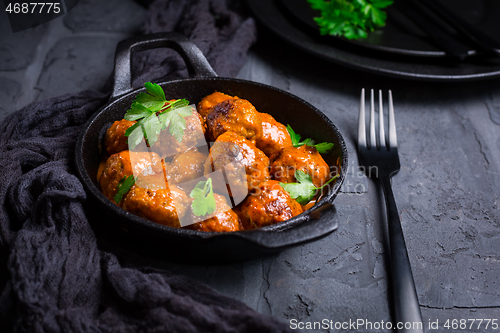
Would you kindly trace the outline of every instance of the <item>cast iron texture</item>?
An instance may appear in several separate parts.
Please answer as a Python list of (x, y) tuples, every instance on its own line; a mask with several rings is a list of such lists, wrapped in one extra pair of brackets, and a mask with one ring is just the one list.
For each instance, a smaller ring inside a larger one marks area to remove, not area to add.
[[(232, 262), (251, 259), (294, 245), (317, 239), (328, 234), (336, 229), (338, 225), (335, 216), (335, 208), (331, 203), (336, 196), (343, 182), (347, 168), (347, 150), (344, 140), (335, 125), (321, 112), (305, 101), (285, 91), (269, 86), (249, 81), (218, 77), (213, 70), (199, 49), (184, 36), (176, 33), (160, 33), (129, 39), (119, 43), (117, 47), (115, 67), (115, 85), (111, 99), (106, 105), (95, 113), (85, 126), (77, 142), (75, 155), (77, 171), (90, 198), (99, 208), (110, 216), (115, 228), (123, 230), (150, 252), (158, 254), (163, 253), (171, 259), (193, 262), (215, 263)], [(311, 137), (320, 142), (334, 142), (334, 149), (323, 157), (330, 166), (339, 166), (340, 175), (337, 181), (313, 208), (287, 221), (255, 230), (227, 233), (205, 232), (167, 227), (139, 217), (124, 210), (107, 199), (97, 188), (96, 176), (100, 160), (99, 141), (103, 131), (114, 121), (122, 118), (137, 94), (145, 89), (132, 90), (130, 67), (132, 55), (137, 51), (160, 47), (169, 47), (175, 49), (186, 61), (190, 77), (186, 79), (159, 83), (169, 99), (185, 98), (192, 103), (197, 103), (205, 96), (217, 91), (249, 100), (258, 111), (271, 114), (278, 121), (290, 125), (305, 137)]]

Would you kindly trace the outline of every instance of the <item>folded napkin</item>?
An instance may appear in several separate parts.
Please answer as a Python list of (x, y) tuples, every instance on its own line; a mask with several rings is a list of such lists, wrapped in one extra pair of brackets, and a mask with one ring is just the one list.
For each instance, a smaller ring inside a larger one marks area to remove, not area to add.
[[(90, 212), (84, 210), (86, 195), (79, 180), (75, 175), (73, 157), (76, 140), (83, 125), (98, 108), (105, 104), (109, 96), (109, 90), (104, 92), (90, 91), (61, 96), (34, 103), (7, 117), (0, 125), (0, 235), (0, 325), (2, 332), (20, 331), (31, 332), (139, 332), (284, 332), (289, 330), (284, 323), (272, 317), (259, 314), (240, 302), (224, 296), (195, 280), (150, 268), (139, 260), (126, 266), (117, 259), (120, 248), (102, 249), (90, 224)], [(242, 15), (237, 3), (220, 0), (163, 0), (151, 4), (143, 33), (175, 31), (185, 34), (202, 50), (220, 76), (234, 76), (242, 65), (248, 49), (256, 38), (254, 22)], [(158, 81), (188, 76), (184, 63), (176, 53), (163, 49), (139, 53), (134, 66), (134, 86), (139, 87), (146, 81)]]

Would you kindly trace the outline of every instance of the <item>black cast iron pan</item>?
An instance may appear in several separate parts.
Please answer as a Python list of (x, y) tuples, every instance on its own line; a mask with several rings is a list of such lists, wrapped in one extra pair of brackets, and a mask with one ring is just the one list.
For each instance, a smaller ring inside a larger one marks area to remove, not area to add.
[[(321, 112), (305, 101), (285, 91), (269, 86), (254, 82), (217, 76), (199, 49), (184, 36), (176, 33), (159, 33), (132, 38), (119, 43), (116, 50), (114, 90), (108, 103), (93, 115), (80, 135), (76, 147), (76, 162), (77, 170), (92, 204), (109, 216), (114, 228), (127, 232), (135, 243), (156, 254), (162, 253), (166, 258), (190, 262), (222, 263), (251, 259), (294, 245), (317, 239), (337, 229), (335, 209), (331, 202), (336, 196), (343, 182), (347, 168), (347, 151), (345, 143), (340, 133), (333, 123)], [(137, 94), (145, 89), (133, 89), (131, 85), (131, 61), (135, 52), (160, 47), (173, 48), (181, 55), (187, 64), (189, 75), (187, 79), (158, 83), (163, 88), (168, 99), (177, 99), (184, 98), (196, 104), (205, 96), (217, 91), (249, 100), (258, 111), (268, 113), (275, 117), (277, 121), (288, 124), (304, 137), (311, 137), (320, 142), (334, 142), (334, 149), (324, 156), (325, 160), (329, 165), (340, 168), (340, 176), (336, 182), (314, 207), (298, 216), (284, 222), (254, 230), (228, 233), (204, 232), (167, 227), (142, 218), (125, 211), (108, 200), (98, 189), (96, 179), (100, 156), (98, 148), (100, 133), (114, 121), (122, 118)]]

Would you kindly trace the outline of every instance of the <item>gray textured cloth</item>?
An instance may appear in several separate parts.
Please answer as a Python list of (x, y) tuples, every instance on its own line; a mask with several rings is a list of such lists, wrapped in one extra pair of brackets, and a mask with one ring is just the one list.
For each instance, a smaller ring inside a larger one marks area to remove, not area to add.
[[(7, 117), (0, 125), (0, 171), (2, 175), (0, 186), (0, 331), (51, 332), (139, 332), (283, 332), (288, 330), (285, 324), (274, 318), (257, 313), (240, 302), (221, 295), (197, 281), (149, 268), (137, 257), (134, 262), (117, 260), (122, 250), (109, 245), (104, 250), (90, 225), (97, 217), (85, 208), (86, 195), (74, 169), (73, 154), (77, 136), (87, 120), (109, 97), (109, 92), (86, 91), (75, 95), (65, 95), (34, 103)], [(156, 1), (150, 7), (144, 33), (174, 31), (183, 33), (198, 45), (221, 76), (234, 76), (243, 64), (246, 53), (256, 37), (254, 22), (243, 16), (233, 3), (229, 9), (223, 0), (175, 1)], [(135, 64), (135, 86), (141, 86), (144, 81), (156, 81), (187, 76), (184, 64), (176, 54), (161, 49), (140, 54)]]

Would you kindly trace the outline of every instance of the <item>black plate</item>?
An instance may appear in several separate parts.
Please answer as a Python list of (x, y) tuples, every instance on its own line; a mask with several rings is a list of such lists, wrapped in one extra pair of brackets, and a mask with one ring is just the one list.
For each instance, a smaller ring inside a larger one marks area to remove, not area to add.
[[(336, 196), (344, 180), (347, 168), (347, 149), (341, 134), (329, 118), (307, 102), (287, 92), (273, 87), (250, 81), (218, 77), (198, 48), (184, 36), (174, 33), (159, 33), (136, 37), (120, 42), (117, 47), (115, 66), (115, 81), (113, 94), (109, 102), (88, 121), (78, 139), (75, 152), (75, 160), (79, 176), (86, 190), (96, 207), (108, 214), (117, 234), (122, 230), (129, 234), (132, 243), (141, 242), (141, 248), (148, 252), (172, 259), (192, 262), (231, 262), (253, 258), (294, 245), (317, 239), (337, 229), (335, 210), (331, 203)], [(278, 121), (287, 123), (306, 137), (313, 137), (322, 142), (334, 142), (334, 149), (323, 156), (328, 165), (340, 167), (339, 178), (312, 209), (283, 222), (253, 230), (226, 233), (208, 232), (174, 228), (158, 224), (130, 213), (117, 206), (103, 195), (97, 187), (96, 175), (100, 160), (100, 154), (98, 149), (100, 134), (114, 121), (122, 118), (139, 92), (144, 92), (145, 88), (133, 90), (131, 86), (130, 62), (135, 52), (158, 47), (170, 47), (179, 52), (186, 62), (190, 75), (188, 79), (158, 83), (168, 94), (169, 98), (185, 98), (194, 103), (198, 103), (202, 97), (217, 91), (247, 99), (261, 112), (272, 114)], [(308, 118), (308, 122), (303, 121), (304, 116)]]
[[(319, 33), (303, 22), (299, 22), (282, 4), (280, 0), (247, 0), (246, 3), (258, 20), (277, 35), (289, 43), (316, 56), (348, 67), (389, 76), (429, 81), (451, 81), (474, 80), (496, 77), (500, 76), (500, 59), (469, 59), (463, 62), (455, 62), (446, 57), (431, 50), (421, 52), (435, 52), (434, 56), (402, 55), (397, 52), (388, 52), (383, 45), (377, 50), (373, 45), (369, 48), (364, 45), (345, 41), (340, 38), (333, 38), (329, 36), (319, 36)], [(483, 17), (484, 24), (499, 26), (500, 21), (491, 15), (474, 14), (469, 17), (469, 22), (478, 23), (471, 17)], [(500, 2), (493, 2), (489, 0), (478, 0), (477, 3), (484, 3), (493, 8), (498, 8)], [(465, 0), (457, 1), (454, 8), (467, 8)], [(400, 42), (405, 44), (414, 44), (404, 39)], [(414, 42), (422, 47), (423, 44)]]
[[(369, 33), (366, 39), (353, 40), (341, 39), (349, 43), (375, 50), (398, 54), (425, 57), (443, 57), (447, 55), (444, 52), (434, 46), (422, 30), (418, 27), (394, 6), (390, 6), (386, 9), (387, 15), (386, 26), (373, 32)], [(500, 20), (497, 19), (500, 15), (500, 1), (494, 0), (478, 0), (474, 1), (466, 0), (440, 0), (444, 5), (469, 23), (487, 34), (500, 31)], [(280, 0), (282, 5), (290, 14), (309, 28), (319, 33), (319, 29), (313, 18), (319, 16), (320, 12), (311, 8), (307, 0)]]
[[(444, 52), (438, 49), (428, 42), (427, 38), (423, 32), (395, 8), (391, 6), (386, 9), (388, 16), (385, 27), (369, 33), (367, 39), (349, 40), (339, 37), (331, 37), (332, 39), (337, 38), (349, 43), (375, 50), (407, 55), (430, 57), (440, 57), (445, 56)], [(279, 0), (284, 8), (296, 19), (306, 26), (319, 34), (319, 29), (313, 18), (319, 16), (320, 12), (311, 8), (307, 0)]]

